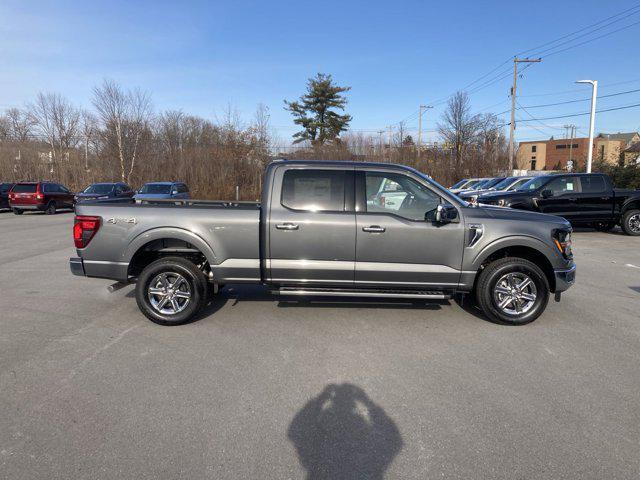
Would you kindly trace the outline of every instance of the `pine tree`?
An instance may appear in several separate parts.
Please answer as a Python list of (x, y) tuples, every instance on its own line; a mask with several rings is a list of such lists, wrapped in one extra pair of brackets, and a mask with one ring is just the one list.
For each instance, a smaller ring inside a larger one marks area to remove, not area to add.
[(331, 75), (318, 73), (315, 78), (310, 78), (307, 83), (307, 92), (297, 101), (290, 102), (285, 99), (285, 109), (291, 112), (294, 117), (294, 123), (303, 127), (303, 130), (294, 134), (294, 144), (308, 140), (314, 145), (323, 144), (337, 139), (342, 131), (346, 131), (352, 117), (347, 114), (340, 114), (331, 109), (344, 110), (348, 100), (341, 93), (349, 91), (351, 87), (341, 87), (334, 84)]

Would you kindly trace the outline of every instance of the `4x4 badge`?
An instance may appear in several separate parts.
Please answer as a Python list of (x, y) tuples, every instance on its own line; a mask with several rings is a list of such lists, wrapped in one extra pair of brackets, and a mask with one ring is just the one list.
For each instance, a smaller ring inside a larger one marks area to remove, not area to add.
[(117, 218), (113, 217), (108, 219), (105, 222), (115, 224), (119, 222), (123, 223), (136, 224), (137, 222), (136, 218)]

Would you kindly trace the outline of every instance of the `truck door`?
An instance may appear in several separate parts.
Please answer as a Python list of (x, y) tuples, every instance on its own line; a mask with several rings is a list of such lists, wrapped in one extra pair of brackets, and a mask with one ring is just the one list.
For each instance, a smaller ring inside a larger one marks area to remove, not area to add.
[[(439, 224), (425, 220), (425, 213), (435, 211), (445, 200), (425, 182), (402, 173), (384, 171), (363, 167), (357, 169), (356, 186), (356, 249), (355, 282), (357, 287), (386, 288), (412, 288), (418, 290), (455, 288), (459, 284), (464, 246), (464, 225), (459, 216), (457, 222)], [(387, 204), (386, 197), (394, 199), (393, 205)], [(387, 191), (380, 192), (380, 185), (384, 185)]]
[(577, 204), (579, 208), (579, 215), (581, 219), (586, 222), (593, 221), (611, 221), (613, 218), (613, 206), (614, 202), (612, 189), (605, 181), (605, 177), (601, 175), (584, 175), (580, 177), (581, 185), (581, 192), (577, 196)]
[(269, 217), (267, 257), (265, 263), (267, 277), (273, 284), (288, 285), (313, 284), (319, 286), (353, 287), (354, 277), (355, 248), (354, 175), (353, 169), (348, 170), (328, 167), (308, 168), (310, 167), (282, 166), (275, 171), (273, 181)]
[(578, 176), (558, 176), (544, 186), (541, 193), (549, 191), (550, 195), (543, 195), (536, 199), (540, 212), (561, 216), (572, 222), (580, 222), (580, 208), (577, 202), (577, 198), (580, 191), (580, 182)]

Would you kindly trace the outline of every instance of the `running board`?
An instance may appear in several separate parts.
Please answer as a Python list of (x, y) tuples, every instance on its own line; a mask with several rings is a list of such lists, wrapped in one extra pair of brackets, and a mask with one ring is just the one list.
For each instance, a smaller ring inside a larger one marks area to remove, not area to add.
[(351, 290), (343, 289), (303, 288), (283, 287), (271, 293), (278, 295), (307, 296), (328, 296), (351, 297), (391, 298), (415, 299), (434, 300), (444, 300), (453, 298), (453, 293), (438, 291), (393, 290), (387, 290), (355, 289)]

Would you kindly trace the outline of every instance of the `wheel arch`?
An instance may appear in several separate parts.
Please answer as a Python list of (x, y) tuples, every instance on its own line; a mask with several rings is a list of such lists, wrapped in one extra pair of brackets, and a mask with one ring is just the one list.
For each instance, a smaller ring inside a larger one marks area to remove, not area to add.
[(128, 276), (136, 276), (145, 266), (163, 256), (177, 256), (205, 261), (209, 265), (215, 264), (216, 257), (210, 246), (199, 236), (189, 231), (178, 228), (159, 228), (142, 233), (131, 241), (126, 251), (124, 260), (128, 265)]
[(541, 268), (548, 280), (551, 292), (555, 292), (555, 276), (553, 263), (550, 259), (555, 252), (548, 246), (541, 241), (532, 237), (521, 237), (519, 236), (500, 239), (488, 245), (482, 250), (478, 254), (472, 262), (471, 267), (476, 273), (475, 277), (474, 288), (480, 273), (488, 264), (500, 258), (509, 257), (515, 257), (528, 259)]

